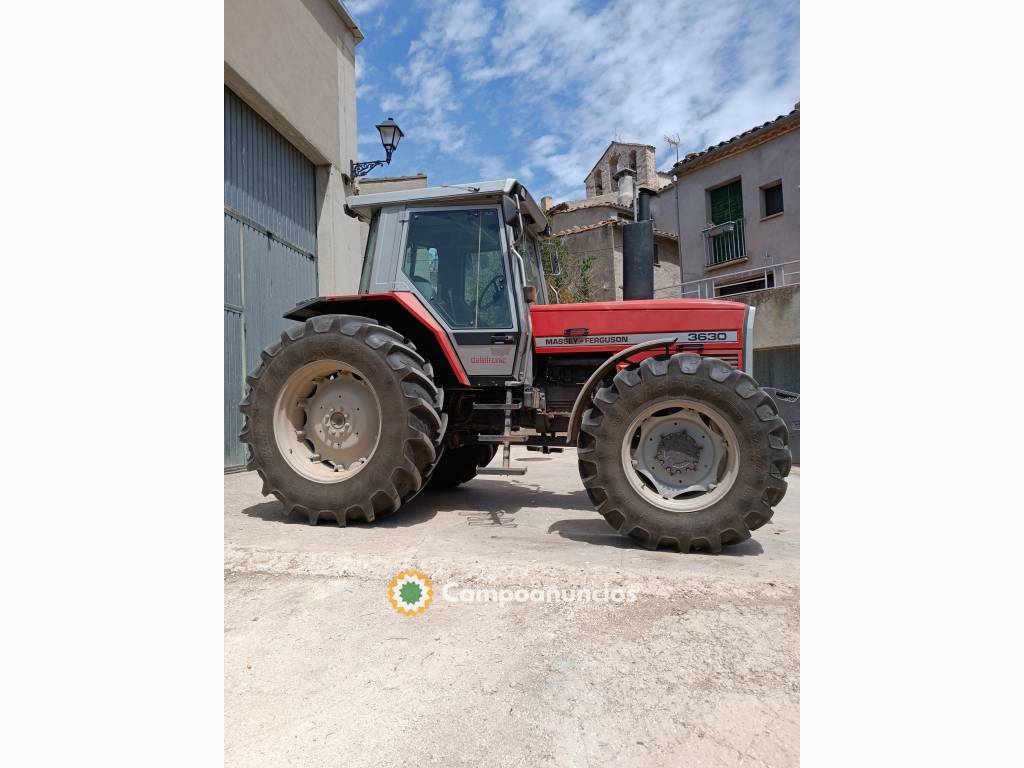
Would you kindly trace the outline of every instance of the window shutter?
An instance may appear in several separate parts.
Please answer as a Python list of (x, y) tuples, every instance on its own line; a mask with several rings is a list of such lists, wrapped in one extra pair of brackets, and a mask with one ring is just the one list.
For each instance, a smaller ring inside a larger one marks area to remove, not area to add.
[(738, 180), (723, 187), (713, 190), (709, 193), (712, 224), (719, 224), (731, 221), (741, 220), (743, 215), (741, 182)]

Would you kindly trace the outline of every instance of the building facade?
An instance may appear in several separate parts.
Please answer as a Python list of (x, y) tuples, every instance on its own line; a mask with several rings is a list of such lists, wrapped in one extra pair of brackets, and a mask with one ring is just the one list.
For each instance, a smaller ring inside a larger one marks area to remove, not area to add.
[(634, 182), (637, 186), (657, 191), (671, 182), (671, 174), (658, 171), (656, 167), (656, 148), (650, 145), (613, 141), (585, 178), (586, 198), (618, 197), (619, 190), (619, 172), (624, 169), (629, 169), (635, 172)]
[[(755, 378), (763, 385), (799, 392), (800, 294), (800, 243), (799, 146), (800, 104), (789, 113), (704, 150), (686, 156), (672, 167), (676, 178), (673, 188), (662, 190), (660, 203), (663, 211), (667, 202), (677, 200), (678, 233), (681, 256), (681, 296), (688, 298), (720, 298), (741, 301), (757, 307), (754, 335)], [(661, 215), (666, 227), (672, 217), (665, 212)]]
[(224, 251), (225, 297), (224, 453), (225, 469), (240, 469), (247, 459), (238, 437), (243, 422), (237, 406), (244, 395), (246, 374), (258, 364), (260, 351), (275, 340), (289, 323), (281, 315), (297, 302), (315, 295), (345, 293), (357, 289), (361, 256), (359, 223), (344, 213), (345, 200), (354, 191), (348, 178), (349, 164), (356, 154), (355, 46), (364, 38), (352, 17), (339, 0), (225, 0), (224, 77), (225, 244)]
[[(374, 194), (402, 190), (426, 188), (428, 184), (427, 176), (421, 173), (412, 175), (391, 177), (361, 178), (357, 182), (357, 194)], [(364, 255), (369, 231), (369, 223), (361, 220), (359, 224), (360, 234), (360, 256)]]
[[(574, 301), (614, 301), (623, 299), (623, 226), (634, 221), (632, 205), (621, 202), (583, 202), (578, 204), (564, 203), (549, 210), (553, 235), (563, 242), (573, 263), (571, 268), (578, 269), (585, 262), (589, 263), (585, 292), (578, 291), (572, 297)], [(678, 293), (679, 264), (676, 236), (655, 226), (654, 235), (654, 288), (656, 297), (673, 288)]]
[(570, 300), (622, 300), (622, 225), (633, 220), (633, 190), (637, 185), (657, 192), (651, 201), (657, 251), (654, 280), (654, 298), (718, 298), (740, 301), (756, 307), (754, 338), (754, 375), (762, 385), (800, 393), (800, 250), (799, 141), (800, 111), (798, 103), (791, 112), (699, 152), (688, 154), (667, 172), (657, 170), (654, 146), (612, 141), (585, 179), (586, 199), (564, 202), (547, 208), (554, 234), (562, 240), (575, 269), (583, 262), (590, 263), (585, 295), (568, 294)]
[[(623, 298), (623, 225), (634, 221), (634, 190), (641, 187), (655, 192), (671, 183), (671, 174), (657, 171), (655, 148), (649, 145), (612, 141), (585, 179), (586, 199), (549, 205), (550, 198), (543, 198), (554, 235), (564, 243), (573, 270), (587, 269), (587, 273), (579, 288), (568, 291), (573, 301), (615, 301)], [(679, 257), (676, 235), (662, 226), (655, 218), (654, 284), (656, 297), (674, 288), (678, 294)]]

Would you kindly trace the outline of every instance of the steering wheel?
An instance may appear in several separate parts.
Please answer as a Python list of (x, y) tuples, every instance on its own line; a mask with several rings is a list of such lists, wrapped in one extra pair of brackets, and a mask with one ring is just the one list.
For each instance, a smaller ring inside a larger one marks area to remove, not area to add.
[(480, 298), (480, 309), (489, 309), (496, 305), (505, 292), (505, 279), (503, 274), (499, 274), (490, 280), (481, 291)]

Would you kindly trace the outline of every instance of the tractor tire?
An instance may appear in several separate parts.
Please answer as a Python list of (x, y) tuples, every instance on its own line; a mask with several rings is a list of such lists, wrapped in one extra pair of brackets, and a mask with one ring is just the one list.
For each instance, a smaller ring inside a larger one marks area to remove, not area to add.
[(578, 467), (591, 501), (614, 529), (653, 550), (664, 544), (684, 553), (694, 550), (718, 552), (726, 545), (743, 541), (772, 518), (773, 508), (785, 495), (791, 463), (787, 429), (771, 397), (747, 374), (718, 359), (683, 353), (649, 358), (618, 372), (608, 385), (598, 390), (584, 416), (578, 442)]
[(279, 340), (261, 352), (261, 363), (247, 378), (248, 392), (240, 407), (246, 422), (240, 437), (251, 449), (250, 469), (255, 469), (263, 480), (263, 494), (278, 497), (288, 514), (301, 513), (314, 525), (322, 518), (333, 519), (341, 526), (360, 519), (369, 522), (399, 509), (425, 486), (439, 455), (448, 416), (441, 413), (442, 393), (434, 383), (432, 367), (402, 335), (370, 318), (347, 315), (320, 315), (284, 331)]
[(444, 451), (430, 479), (429, 487), (433, 490), (448, 490), (471, 480), (476, 476), (478, 468), (485, 466), (490, 463), (497, 451), (497, 445), (478, 444), (460, 447)]

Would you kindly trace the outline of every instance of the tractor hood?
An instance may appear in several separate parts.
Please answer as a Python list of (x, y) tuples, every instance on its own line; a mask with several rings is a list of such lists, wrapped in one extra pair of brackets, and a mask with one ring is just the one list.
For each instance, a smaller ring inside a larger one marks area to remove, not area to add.
[(535, 349), (540, 354), (559, 354), (588, 352), (601, 353), (616, 352), (638, 343), (663, 338), (675, 338), (678, 347), (725, 359), (738, 367), (742, 365), (744, 347), (752, 328), (753, 311), (746, 304), (728, 301), (693, 299), (661, 299), (571, 304), (532, 305), (531, 316)]

